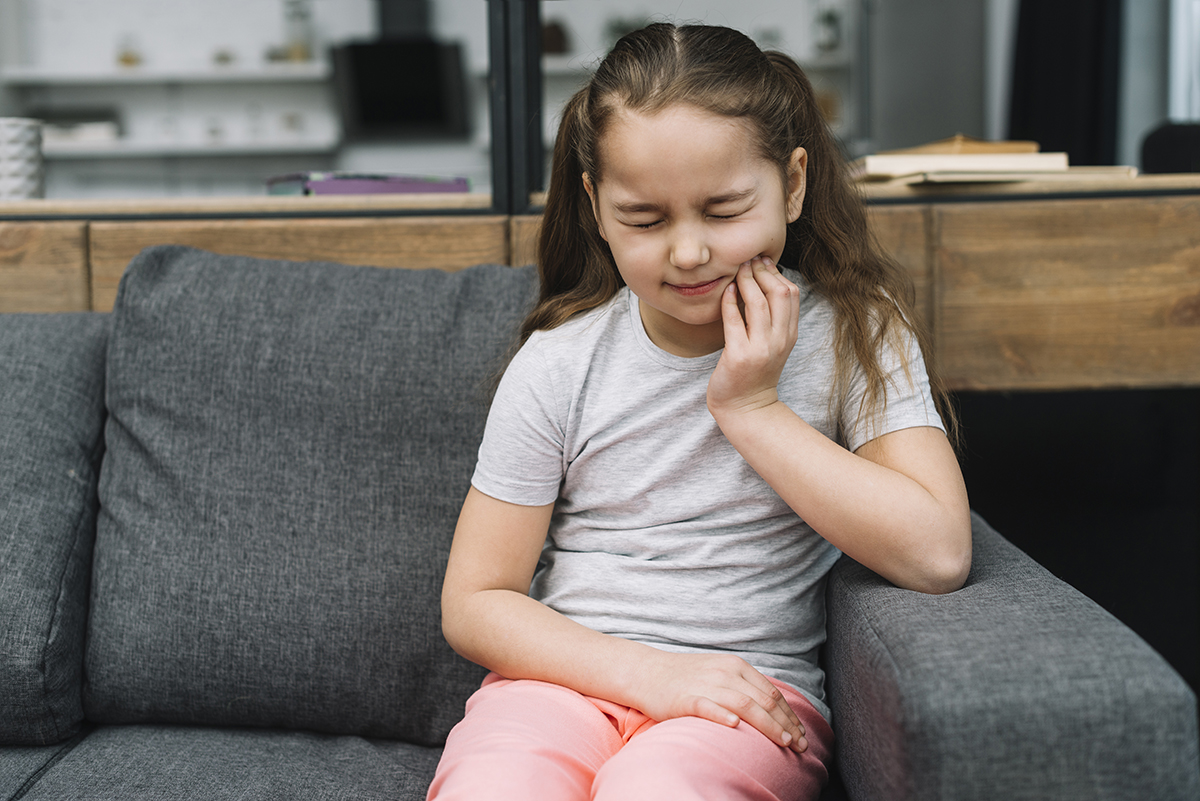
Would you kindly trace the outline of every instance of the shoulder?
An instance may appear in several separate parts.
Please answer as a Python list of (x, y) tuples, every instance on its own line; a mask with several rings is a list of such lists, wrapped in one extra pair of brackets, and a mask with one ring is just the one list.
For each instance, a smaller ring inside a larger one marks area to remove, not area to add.
[(500, 386), (516, 383), (534, 383), (547, 390), (550, 386), (567, 387), (578, 385), (597, 354), (621, 347), (613, 341), (620, 337), (622, 323), (627, 323), (628, 303), (627, 290), (623, 289), (613, 298), (594, 308), (577, 314), (555, 328), (534, 331), (508, 364), (501, 379)]
[(555, 328), (535, 331), (520, 351), (540, 354), (542, 359), (554, 362), (564, 360), (575, 363), (599, 349), (613, 346), (625, 327), (628, 327), (629, 291), (623, 287), (614, 297), (594, 308), (577, 314)]

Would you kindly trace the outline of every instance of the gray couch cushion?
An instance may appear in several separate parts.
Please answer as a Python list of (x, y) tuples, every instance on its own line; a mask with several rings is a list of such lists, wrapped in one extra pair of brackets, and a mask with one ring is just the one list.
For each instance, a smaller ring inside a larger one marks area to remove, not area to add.
[(1079, 592), (1054, 577), (974, 516), (974, 563), (966, 587), (946, 596), (930, 596), (898, 589), (848, 558), (841, 559), (830, 575), (827, 660), (840, 772), (853, 798), (889, 801), (991, 798), (1084, 800), (1200, 799), (1200, 749), (1198, 745), (1196, 698), (1182, 678), (1137, 635)]
[(81, 689), (88, 574), (96, 511), (96, 478), (102, 453), (104, 356), (109, 316), (94, 314), (27, 315), (0, 314), (0, 507), (0, 744), (43, 745), (71, 736), (82, 720)]
[(11, 801), (24, 798), (29, 789), (48, 774), (61, 759), (72, 750), (82, 738), (82, 733), (73, 738), (53, 745), (33, 747), (22, 747), (16, 746), (0, 748), (0, 799)]
[(167, 246), (146, 251), (131, 263), (119, 289), (109, 356), (107, 456), (101, 481), (84, 708), (91, 720), (114, 723), (156, 722), (277, 727), (440, 743), (483, 673), (451, 652), (440, 633), (439, 593), (444, 564), (461, 501), (465, 497), (486, 413), (486, 386), (535, 287), (531, 271), (486, 265), (454, 274), (255, 260)]
[(406, 743), (310, 733), (158, 726), (120, 726), (98, 728), (40, 777), (21, 797), (23, 801), (66, 801), (70, 799), (187, 799), (257, 801), (423, 801), (441, 750)]

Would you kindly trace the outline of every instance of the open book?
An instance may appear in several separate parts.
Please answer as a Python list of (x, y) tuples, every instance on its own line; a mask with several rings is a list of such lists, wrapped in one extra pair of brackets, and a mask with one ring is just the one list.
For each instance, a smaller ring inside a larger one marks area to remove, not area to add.
[(1082, 180), (1102, 178), (1136, 177), (1137, 169), (1132, 167), (1070, 167), (1067, 154), (1060, 152), (1039, 152), (1037, 142), (1006, 141), (990, 142), (960, 135), (951, 138), (909, 149), (883, 152), (862, 157), (851, 164), (851, 175), (856, 180), (904, 184), (1046, 180)]

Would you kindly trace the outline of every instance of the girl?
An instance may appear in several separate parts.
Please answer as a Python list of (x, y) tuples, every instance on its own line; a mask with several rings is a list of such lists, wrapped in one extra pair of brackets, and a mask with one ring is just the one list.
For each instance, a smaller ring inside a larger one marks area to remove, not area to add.
[(539, 251), (541, 295), (493, 401), (476, 471), (455, 534), (443, 591), (443, 632), (457, 652), (492, 670), (449, 739), (429, 796), (441, 799), (815, 799), (826, 780), (832, 741), (817, 655), (824, 636), (824, 579), (842, 551), (904, 588), (941, 593), (961, 587), (971, 563), (969, 512), (963, 482), (936, 407), (942, 393), (928, 379), (911, 322), (910, 291), (897, 267), (872, 248), (863, 211), (801, 69), (783, 54), (765, 53), (733, 29), (657, 24), (624, 37), (566, 107), (557, 140)]

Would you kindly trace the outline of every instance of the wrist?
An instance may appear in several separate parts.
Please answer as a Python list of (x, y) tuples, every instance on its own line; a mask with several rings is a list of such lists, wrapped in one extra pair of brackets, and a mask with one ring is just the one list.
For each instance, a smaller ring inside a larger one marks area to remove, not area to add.
[(768, 418), (775, 413), (775, 407), (783, 405), (778, 396), (776, 388), (772, 387), (756, 393), (735, 399), (717, 401), (710, 397), (708, 401), (708, 408), (711, 414), (723, 431), (729, 426), (745, 424), (753, 424), (758, 420)]

